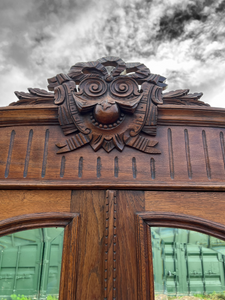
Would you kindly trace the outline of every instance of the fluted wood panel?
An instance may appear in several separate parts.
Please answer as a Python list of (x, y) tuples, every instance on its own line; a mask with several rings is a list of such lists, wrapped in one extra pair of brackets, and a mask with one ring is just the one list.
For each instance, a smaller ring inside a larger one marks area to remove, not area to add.
[(157, 140), (159, 141), (157, 148), (161, 150), (161, 154), (151, 155), (127, 147), (121, 152), (115, 149), (108, 154), (102, 149), (96, 152), (88, 145), (69, 153), (56, 154), (57, 150), (56, 143), (65, 139), (59, 126), (18, 126), (15, 127), (0, 128), (1, 139), (0, 164), (0, 185), (4, 186), (11, 183), (18, 184), (18, 178), (21, 183), (35, 185), (35, 181), (40, 186), (48, 185), (75, 186), (84, 186), (88, 183), (105, 187), (116, 186), (120, 187), (129, 186), (157, 187), (164, 186), (193, 186), (191, 187), (214, 185), (219, 187), (225, 183), (225, 148), (224, 139), (225, 129), (204, 127), (170, 126), (158, 126)]

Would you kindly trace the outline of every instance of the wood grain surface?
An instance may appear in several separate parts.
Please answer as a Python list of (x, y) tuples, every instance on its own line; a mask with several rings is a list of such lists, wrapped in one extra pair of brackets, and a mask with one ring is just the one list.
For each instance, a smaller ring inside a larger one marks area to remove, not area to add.
[(91, 191), (86, 191), (73, 191), (71, 203), (71, 212), (79, 212), (80, 216), (79, 237), (78, 266), (77, 285), (76, 299), (82, 300), (87, 299), (91, 299), (96, 300), (103, 299), (104, 290), (103, 285), (104, 271), (104, 248), (105, 221), (104, 204), (105, 206), (106, 196), (105, 191), (99, 191), (95, 190)]
[[(216, 127), (225, 128), (225, 109), (212, 107), (191, 106), (175, 105), (158, 105), (158, 126), (165, 125), (175, 125), (180, 126), (184, 125), (191, 126), (199, 126)], [(58, 110), (57, 106), (52, 104), (53, 105), (30, 105), (24, 106), (22, 105), (18, 107), (14, 106), (0, 107), (0, 127), (14, 126), (35, 125), (55, 125), (59, 126), (58, 117)]]
[[(225, 239), (224, 231), (225, 187), (225, 110), (206, 107), (174, 105), (157, 105), (158, 117), (153, 129), (145, 122), (139, 143), (147, 137), (146, 132), (157, 133), (156, 137), (149, 137), (159, 154), (140, 153), (141, 143), (135, 148), (125, 147), (122, 152), (117, 149), (110, 150), (110, 142), (105, 142), (104, 147), (95, 151), (88, 144), (74, 151), (57, 154), (58, 149), (57, 145), (63, 145), (65, 138), (64, 133), (75, 129), (65, 119), (61, 130), (57, 117), (57, 107), (51, 105), (28, 106), (1, 108), (0, 110), (0, 223), (7, 226), (7, 219), (18, 220), (8, 230), (19, 230), (20, 226), (36, 226), (36, 214), (44, 214), (48, 217), (41, 224), (48, 226), (54, 223), (53, 217), (61, 213), (68, 217), (70, 212), (76, 216), (68, 224), (61, 220), (65, 230), (64, 248), (60, 294), (60, 299), (99, 300), (113, 300), (127, 299), (131, 300), (148, 299), (153, 300), (153, 282), (150, 231), (150, 226), (174, 226), (196, 230)], [(29, 219), (20, 224), (22, 215), (34, 216)], [(96, 112), (95, 118), (100, 118), (100, 125), (104, 123), (103, 116)], [(168, 101), (174, 101), (174, 97), (169, 95)], [(52, 87), (57, 82), (49, 80)]]
[(185, 214), (193, 216), (198, 217), (220, 223), (225, 225), (224, 211), (225, 205), (225, 194), (222, 192), (179, 192), (145, 191), (145, 205), (146, 211), (168, 212), (175, 213)]
[(70, 212), (71, 191), (67, 190), (60, 190), (56, 191), (52, 190), (47, 190), (43, 191), (37, 190), (0, 190), (0, 210), (1, 208), (0, 220), (2, 220), (13, 217), (26, 214), (46, 212)]
[(57, 150), (55, 144), (64, 138), (62, 131), (59, 127), (52, 126), (18, 127), (14, 129), (9, 127), (0, 129), (2, 133), (0, 159), (0, 184), (1, 188), (18, 187), (34, 188), (36, 185), (40, 188), (77, 188), (96, 186), (103, 189), (112, 188), (127, 189), (131, 188), (138, 189), (206, 189), (225, 190), (225, 150), (224, 137), (225, 131), (218, 128), (178, 126), (158, 126), (157, 137), (159, 143), (157, 147), (161, 150), (161, 155), (150, 155), (127, 147), (121, 152), (115, 149), (108, 153), (101, 149), (95, 153), (89, 144), (72, 152), (61, 154), (56, 154)]
[(59, 294), (59, 300), (69, 299), (76, 299), (77, 282), (78, 264), (78, 250), (79, 242), (78, 238), (79, 226), (79, 221), (80, 217), (79, 214), (72, 214), (74, 215), (70, 222), (66, 227), (64, 232), (63, 253), (62, 259), (61, 276)]
[(117, 299), (128, 299), (132, 300), (134, 299), (138, 299), (137, 294), (137, 262), (136, 239), (135, 213), (138, 211), (142, 211), (145, 209), (144, 205), (144, 192), (140, 191), (117, 191), (117, 250), (116, 254), (117, 276)]

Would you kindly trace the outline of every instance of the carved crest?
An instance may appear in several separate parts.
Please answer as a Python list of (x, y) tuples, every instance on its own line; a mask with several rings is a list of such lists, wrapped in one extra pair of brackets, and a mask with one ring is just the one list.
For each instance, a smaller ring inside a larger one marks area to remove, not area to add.
[(68, 75), (60, 74), (48, 80), (49, 84), (48, 89), (54, 91), (55, 104), (58, 105), (58, 112), (59, 122), (65, 135), (74, 134), (63, 142), (56, 145), (61, 149), (57, 153), (61, 153), (74, 150), (88, 143), (96, 151), (102, 147), (108, 152), (115, 148), (122, 152), (125, 145), (132, 147), (147, 153), (161, 153), (158, 149), (154, 148), (158, 142), (140, 134), (142, 132), (151, 135), (156, 135), (157, 115), (157, 105), (163, 103), (162, 98), (162, 88), (166, 86), (164, 82), (165, 78), (159, 75), (151, 74), (149, 70), (145, 65), (138, 63), (126, 63), (117, 57), (105, 57), (94, 62), (82, 63), (78, 63), (71, 68)]
[(126, 145), (147, 153), (156, 154), (161, 153), (159, 149), (155, 148), (158, 142), (147, 136), (155, 136), (157, 129), (157, 104), (163, 104), (163, 99), (169, 104), (194, 105), (206, 105), (202, 102), (197, 100), (203, 95), (200, 93), (188, 94), (189, 90), (179, 90), (170, 92), (163, 95), (162, 90), (167, 86), (164, 82), (166, 78), (159, 75), (151, 74), (149, 69), (144, 64), (136, 63), (125, 63), (121, 58), (109, 56), (111, 57), (104, 57), (96, 61), (83, 63), (78, 63), (72, 66), (68, 74), (59, 74), (52, 78), (48, 79), (48, 89), (55, 92), (53, 93), (38, 89), (29, 89), (30, 93), (16, 92), (17, 97), (21, 100), (11, 105), (30, 104), (45, 104), (54, 102), (58, 107), (58, 120), (65, 136), (69, 136), (64, 141), (56, 144), (59, 149), (57, 153), (62, 153), (74, 150), (89, 143), (95, 152), (102, 147), (105, 151), (109, 152), (115, 148), (122, 151)]

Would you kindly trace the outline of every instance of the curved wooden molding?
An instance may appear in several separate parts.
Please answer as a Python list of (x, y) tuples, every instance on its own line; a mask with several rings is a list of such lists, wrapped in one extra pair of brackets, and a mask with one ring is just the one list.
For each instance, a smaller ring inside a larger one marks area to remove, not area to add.
[(0, 222), (0, 236), (16, 232), (23, 230), (34, 229), (44, 227), (58, 227), (60, 226), (65, 228), (64, 233), (64, 239), (62, 261), (61, 271), (61, 275), (59, 297), (60, 300), (68, 299), (69, 300), (76, 299), (76, 273), (78, 242), (78, 236), (79, 214), (75, 213), (60, 213), (55, 212), (51, 213), (40, 213), (24, 215), (15, 217), (1, 221)]
[(78, 214), (66, 213), (59, 213), (55, 212), (57, 213), (40, 213), (23, 215), (0, 221), (0, 236), (23, 230), (34, 229), (44, 227), (54, 227), (52, 226), (59, 227), (57, 226), (66, 227), (74, 218), (78, 217)]
[(205, 219), (187, 215), (170, 213), (166, 212), (144, 212), (137, 215), (146, 222), (146, 224), (152, 227), (171, 227), (192, 230), (197, 231), (205, 234), (214, 236), (220, 239), (225, 239), (225, 226), (215, 222), (210, 221)]
[(136, 214), (136, 226), (137, 230), (136, 232), (137, 256), (138, 278), (138, 299), (142, 300), (154, 299), (154, 288), (153, 271), (152, 258), (151, 235), (150, 227), (170, 227), (179, 228), (197, 231), (206, 234), (214, 236), (220, 239), (225, 240), (225, 226), (208, 220), (188, 215), (177, 214), (165, 212), (142, 212)]

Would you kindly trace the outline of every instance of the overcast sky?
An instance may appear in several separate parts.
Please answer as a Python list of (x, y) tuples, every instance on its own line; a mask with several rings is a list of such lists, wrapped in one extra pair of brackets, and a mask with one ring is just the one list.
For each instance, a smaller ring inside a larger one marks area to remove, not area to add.
[(94, 60), (109, 55), (119, 56), (126, 61), (137, 61), (145, 63), (153, 73), (167, 77), (168, 91), (172, 90), (189, 88), (191, 92), (204, 92), (202, 100), (216, 107), (225, 107), (225, 0), (128, 0), (92, 0), (0, 0), (0, 106), (5, 106), (17, 99), (13, 91), (26, 91), (28, 87), (42, 88), (47, 89), (47, 78), (52, 77), (58, 73), (67, 72), (76, 62)]

